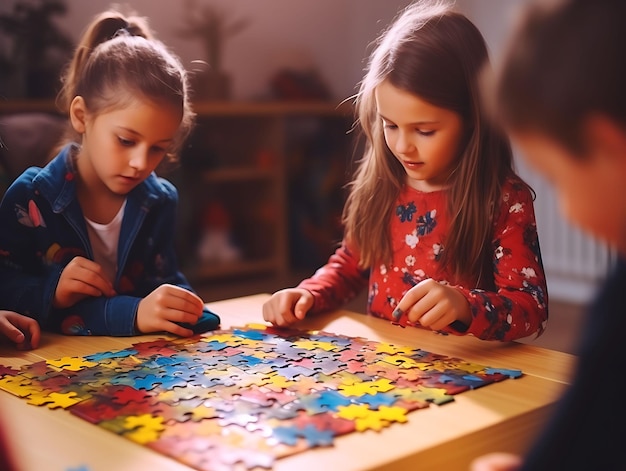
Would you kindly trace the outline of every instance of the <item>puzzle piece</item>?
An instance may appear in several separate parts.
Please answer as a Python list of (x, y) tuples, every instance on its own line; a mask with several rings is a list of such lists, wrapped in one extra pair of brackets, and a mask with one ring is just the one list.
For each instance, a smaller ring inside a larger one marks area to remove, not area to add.
[(17, 375), (8, 375), (0, 378), (0, 389), (22, 398), (30, 396), (34, 392), (42, 391), (37, 386), (32, 384), (31, 380), (23, 376)]
[(162, 417), (155, 417), (149, 414), (144, 414), (139, 416), (129, 416), (124, 418), (119, 427), (112, 431), (116, 431), (131, 440), (139, 444), (144, 445), (157, 440), (161, 432), (165, 429)]
[(385, 378), (380, 378), (369, 381), (365, 381), (349, 385), (341, 385), (339, 388), (345, 396), (360, 396), (366, 394), (374, 394), (378, 392), (384, 392), (392, 390), (394, 386), (391, 381)]
[(303, 438), (306, 440), (308, 447), (329, 446), (333, 443), (334, 434), (329, 430), (319, 430), (313, 424), (309, 424), (303, 427), (292, 426), (290, 427), (276, 427), (273, 431), (273, 437), (279, 442), (291, 445), (296, 445), (298, 438)]
[(81, 370), (85, 368), (89, 368), (97, 365), (98, 363), (89, 361), (83, 358), (73, 357), (64, 357), (58, 360), (51, 360), (47, 361), (48, 365), (58, 370), (77, 371)]
[(58, 408), (63, 408), (65, 409), (78, 403), (83, 399), (76, 397), (77, 395), (75, 392), (63, 393), (52, 392), (48, 394), (31, 394), (29, 397), (27, 403), (35, 405), (45, 405), (49, 408), (53, 409)]

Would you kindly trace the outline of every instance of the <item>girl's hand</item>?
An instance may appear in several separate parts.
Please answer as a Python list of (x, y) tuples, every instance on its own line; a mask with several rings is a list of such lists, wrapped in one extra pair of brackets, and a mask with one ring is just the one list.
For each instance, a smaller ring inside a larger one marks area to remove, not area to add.
[(40, 336), (40, 326), (36, 320), (12, 311), (0, 310), (0, 333), (16, 344), (17, 350), (28, 350), (38, 347)]
[(271, 323), (276, 326), (284, 327), (300, 321), (304, 319), (309, 309), (313, 306), (314, 300), (313, 296), (307, 289), (293, 288), (289, 288), (278, 291), (272, 295), (270, 299), (263, 304), (263, 316), (264, 320)]
[(95, 262), (83, 257), (77, 256), (72, 259), (62, 271), (55, 293), (53, 301), (53, 307), (62, 309), (72, 306), (82, 299), (90, 296), (94, 297), (105, 296), (110, 297), (116, 294), (112, 284), (107, 278), (101, 266)]
[(158, 287), (139, 303), (136, 321), (137, 330), (142, 333), (158, 332), (165, 331), (183, 337), (188, 337), (194, 335), (192, 330), (182, 327), (178, 323), (195, 324), (203, 311), (204, 303), (197, 295), (181, 287), (169, 284), (165, 284)]
[(513, 454), (498, 452), (494, 452), (479, 457), (473, 460), (470, 465), (470, 471), (515, 471), (519, 469), (522, 463), (521, 457)]
[(463, 294), (455, 288), (441, 284), (433, 279), (426, 279), (411, 288), (403, 297), (398, 304), (392, 315), (398, 320), (402, 315), (406, 316), (408, 321), (415, 324), (417, 323), (433, 330), (442, 330), (453, 322), (458, 320), (466, 325), (470, 324), (472, 319), (469, 304)]

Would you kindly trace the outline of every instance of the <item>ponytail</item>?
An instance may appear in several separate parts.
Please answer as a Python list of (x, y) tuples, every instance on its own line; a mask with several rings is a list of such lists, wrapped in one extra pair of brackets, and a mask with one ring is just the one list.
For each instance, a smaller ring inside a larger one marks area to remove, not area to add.
[(73, 57), (62, 78), (62, 87), (57, 97), (57, 107), (67, 114), (73, 98), (77, 95), (76, 91), (78, 79), (81, 75), (87, 61), (97, 46), (122, 34), (142, 37), (153, 41), (154, 37), (145, 18), (136, 16), (125, 17), (119, 12), (110, 10), (97, 15), (85, 31), (76, 49)]

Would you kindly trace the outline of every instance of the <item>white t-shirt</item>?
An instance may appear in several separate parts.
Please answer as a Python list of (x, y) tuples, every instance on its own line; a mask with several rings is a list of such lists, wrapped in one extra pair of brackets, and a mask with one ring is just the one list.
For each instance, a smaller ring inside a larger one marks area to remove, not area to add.
[(115, 217), (108, 224), (100, 224), (85, 218), (87, 224), (87, 228), (95, 262), (102, 266), (110, 282), (114, 283), (117, 271), (117, 264), (119, 237), (126, 203), (125, 199)]

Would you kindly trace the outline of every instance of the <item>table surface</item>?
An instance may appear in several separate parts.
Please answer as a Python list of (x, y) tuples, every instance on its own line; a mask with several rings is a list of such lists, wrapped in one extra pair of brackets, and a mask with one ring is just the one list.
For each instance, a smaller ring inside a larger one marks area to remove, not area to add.
[[(524, 374), (521, 378), (504, 381), (456, 395), (454, 401), (440, 406), (433, 405), (410, 414), (407, 424), (394, 424), (380, 432), (353, 433), (335, 438), (333, 447), (313, 449), (277, 460), (273, 470), (337, 469), (342, 471), (385, 469), (427, 469), (467, 470), (470, 461), (481, 454), (497, 450), (523, 453), (544, 424), (556, 401), (566, 387), (576, 361), (575, 356), (526, 344), (482, 341), (470, 336), (447, 336), (417, 328), (403, 328), (367, 315), (342, 310), (306, 319), (298, 328), (362, 337), (376, 341), (409, 346), (497, 368), (520, 369)], [(0, 391), (0, 417), (16, 456), (20, 471), (51, 470), (117, 471), (144, 470), (190, 471), (189, 467), (76, 417), (66, 410), (34, 406), (4, 391)], [(39, 349), (19, 353), (9, 344), (0, 344), (0, 364), (17, 367), (44, 359), (52, 360), (67, 356), (80, 356), (129, 347), (134, 343), (167, 337), (163, 334), (134, 337), (73, 337), (45, 333)], [(221, 316), (223, 329), (262, 321), (261, 306), (269, 295), (261, 294), (207, 304)]]

